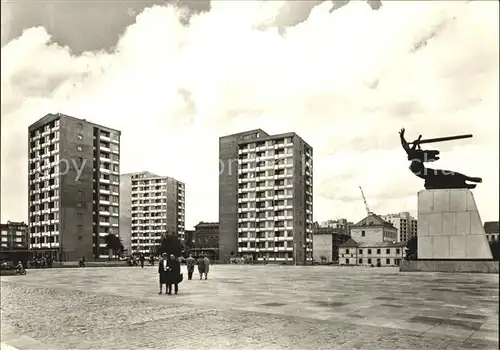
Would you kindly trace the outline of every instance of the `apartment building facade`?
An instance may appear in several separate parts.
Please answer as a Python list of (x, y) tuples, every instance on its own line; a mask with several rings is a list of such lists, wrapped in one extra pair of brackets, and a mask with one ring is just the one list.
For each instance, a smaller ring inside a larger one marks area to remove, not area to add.
[(144, 171), (135, 173), (123, 174), (120, 179), (121, 198), (120, 213), (120, 231), (124, 247), (130, 255), (144, 254), (147, 258), (155, 252), (156, 246), (160, 244), (163, 235), (176, 235), (184, 242), (185, 224), (185, 184), (170, 177), (158, 175)]
[(259, 129), (222, 137), (219, 141), (219, 224), (219, 259), (227, 262), (232, 255), (246, 256), (251, 255), (254, 260), (261, 260), (302, 264), (312, 262), (313, 238), (313, 152), (312, 147), (294, 133), (270, 135)]
[(108, 254), (104, 238), (109, 232), (119, 236), (119, 196), (120, 152), (120, 131), (66, 115), (58, 113), (47, 115), (28, 127), (28, 188), (28, 204), (30, 240), (30, 248), (63, 261), (74, 261), (84, 256), (89, 261), (107, 258)]
[(382, 215), (381, 218), (390, 223), (396, 228), (398, 232), (397, 237), (397, 242), (406, 242), (412, 238), (417, 236), (417, 220), (411, 216), (409, 212), (401, 212), (401, 213)]
[(29, 250), (30, 238), (28, 226), (25, 222), (13, 222), (9, 221), (5, 224), (0, 224), (0, 251), (23, 250)]

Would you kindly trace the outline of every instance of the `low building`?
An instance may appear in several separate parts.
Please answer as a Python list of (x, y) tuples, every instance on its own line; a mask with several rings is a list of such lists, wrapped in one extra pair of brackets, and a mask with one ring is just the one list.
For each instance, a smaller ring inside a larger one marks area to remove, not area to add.
[(0, 248), (2, 251), (9, 250), (28, 250), (30, 241), (28, 225), (23, 222), (13, 222), (9, 221), (5, 224), (0, 224), (0, 236), (1, 244)]
[(369, 215), (351, 227), (351, 239), (341, 245), (339, 251), (339, 265), (358, 265), (395, 266), (399, 266), (404, 254), (405, 242), (397, 242), (398, 229), (378, 215), (370, 212)]
[(399, 266), (403, 258), (404, 250), (404, 242), (357, 242), (351, 239), (341, 245), (339, 253), (340, 254), (339, 261), (339, 265), (350, 265)]
[(491, 241), (495, 241), (500, 239), (500, 228), (499, 221), (492, 221), (488, 222), (484, 222), (484, 229), (488, 240)]
[(191, 253), (193, 256), (206, 255), (211, 261), (215, 261), (219, 259), (219, 222), (201, 222), (195, 226), (194, 235), (194, 244)]
[(345, 242), (350, 239), (350, 237), (343, 228), (335, 227), (327, 227), (315, 226), (313, 230), (313, 259), (315, 263), (329, 263), (338, 261), (339, 257), (339, 247)]
[(22, 261), (26, 261), (28, 260), (30, 240), (29, 227), (25, 222), (13, 222), (9, 221), (5, 224), (0, 224), (0, 260)]

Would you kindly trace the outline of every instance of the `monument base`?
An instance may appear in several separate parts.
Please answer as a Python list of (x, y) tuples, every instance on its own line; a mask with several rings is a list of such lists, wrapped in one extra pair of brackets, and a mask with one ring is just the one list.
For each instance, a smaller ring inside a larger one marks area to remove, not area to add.
[(499, 261), (487, 260), (423, 260), (409, 261), (403, 260), (400, 265), (400, 272), (440, 272), (463, 273), (499, 273)]
[(441, 261), (445, 260), (464, 261), (474, 260), (483, 261), (493, 261), (491, 250), (473, 194), (469, 189), (441, 189), (437, 190), (423, 190), (418, 193), (418, 214), (417, 247), (419, 260), (432, 260)]

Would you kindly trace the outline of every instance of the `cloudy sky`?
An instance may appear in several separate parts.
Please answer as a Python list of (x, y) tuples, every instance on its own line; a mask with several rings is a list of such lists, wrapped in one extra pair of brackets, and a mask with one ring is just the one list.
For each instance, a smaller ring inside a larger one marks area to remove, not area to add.
[(354, 221), (364, 218), (365, 210), (358, 186), (362, 186), (372, 211), (382, 214), (403, 211), (416, 212), (416, 194), (424, 184), (410, 173), (406, 156), (399, 143), (398, 129), (406, 126), (408, 139), (469, 133), (475, 134), (471, 139), (439, 144), (442, 158), (434, 166), (484, 178), (474, 192), (483, 220), (498, 220), (499, 203), (498, 6), (497, 1), (385, 2), (376, 12), (363, 1), (352, 2), (332, 12), (332, 2), (234, 2), (226, 1), (196, 2), (190, 13), (159, 1), (55, 2), (2, 2), (1, 121), (1, 220), (27, 220), (27, 126), (49, 112), (60, 112), (122, 130), (122, 172), (147, 171), (174, 177), (187, 184), (186, 222), (188, 228), (200, 221), (216, 221), (218, 217), (218, 138), (223, 135), (260, 127), (269, 133), (296, 132), (314, 147), (314, 219), (319, 221), (342, 216)]

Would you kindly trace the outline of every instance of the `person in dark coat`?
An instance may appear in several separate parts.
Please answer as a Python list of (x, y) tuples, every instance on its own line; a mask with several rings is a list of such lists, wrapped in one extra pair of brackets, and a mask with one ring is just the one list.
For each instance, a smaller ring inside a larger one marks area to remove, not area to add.
[(174, 285), (174, 288), (175, 294), (178, 294), (178, 284), (180, 281), (181, 270), (180, 263), (176, 257), (174, 256), (176, 255), (171, 254), (167, 262), (168, 269), (167, 286), (167, 292), (168, 294), (172, 294), (172, 285)]
[(141, 266), (141, 268), (144, 268), (145, 257), (144, 254), (141, 253), (140, 257), (139, 258)]
[[(163, 252), (162, 257), (159, 261), (158, 270), (159, 275), (160, 291), (158, 294), (162, 295), (162, 290), (163, 284), (169, 285), (168, 284), (168, 271), (169, 267), (168, 265), (167, 254)], [(165, 287), (167, 293), (168, 286)]]

